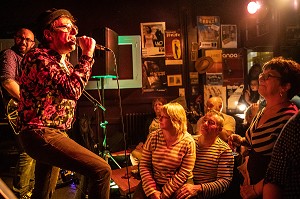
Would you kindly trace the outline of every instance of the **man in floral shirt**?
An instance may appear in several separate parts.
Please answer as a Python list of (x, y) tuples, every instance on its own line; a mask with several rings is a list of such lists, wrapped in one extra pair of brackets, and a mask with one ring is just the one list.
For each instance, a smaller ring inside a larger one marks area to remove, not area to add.
[[(89, 177), (90, 183), (89, 198), (102, 198), (109, 199), (111, 167), (102, 158), (78, 144), (67, 136), (66, 131), (71, 128), (73, 120), (76, 103), (83, 91), (91, 75), (91, 69), (94, 62), (93, 57), (96, 42), (93, 38), (84, 36), (76, 38), (78, 31), (74, 18), (66, 9), (53, 9), (42, 12), (37, 21), (38, 28), (37, 37), (42, 46), (31, 51), (24, 57), (21, 76), (19, 80), (20, 84), (20, 96), (18, 121), (21, 132), (20, 133), (26, 152), (36, 160), (35, 186), (32, 197), (38, 199), (51, 198), (55, 187), (58, 175), (58, 169), (57, 167), (77, 172)], [(79, 60), (79, 64), (73, 67), (68, 60), (67, 55), (76, 48), (76, 44), (82, 49), (82, 54)]]

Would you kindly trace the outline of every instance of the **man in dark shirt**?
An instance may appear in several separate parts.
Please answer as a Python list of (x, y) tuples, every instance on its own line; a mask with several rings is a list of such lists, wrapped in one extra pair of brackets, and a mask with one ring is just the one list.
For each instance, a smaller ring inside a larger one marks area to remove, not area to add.
[[(3, 102), (4, 106), (6, 106), (10, 99), (14, 99), (17, 102), (20, 98), (20, 88), (18, 83), (17, 78), (20, 74), (21, 62), (24, 56), (35, 44), (34, 39), (34, 35), (30, 29), (22, 28), (16, 32), (14, 39), (15, 44), (9, 49), (4, 50), (0, 54), (0, 80), (1, 82)], [(32, 189), (32, 185), (30, 185), (30, 180), (33, 179), (34, 162), (32, 158), (26, 154), (20, 143), (18, 134), (16, 137), (18, 145), (19, 155), (19, 159), (17, 163), (15, 176), (13, 180), (13, 191), (21, 198), (25, 196), (26, 194), (30, 194), (30, 190)], [(17, 131), (14, 126), (12, 126), (13, 130), (17, 135)]]

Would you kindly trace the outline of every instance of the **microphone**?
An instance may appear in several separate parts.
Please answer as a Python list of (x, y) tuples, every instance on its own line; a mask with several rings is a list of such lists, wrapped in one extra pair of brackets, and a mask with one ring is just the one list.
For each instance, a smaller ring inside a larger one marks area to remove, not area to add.
[[(107, 51), (113, 51), (111, 49), (102, 45), (98, 44), (96, 44), (95, 47), (96, 50)], [(81, 37), (76, 37), (76, 43), (77, 47), (79, 43), (78, 39)]]

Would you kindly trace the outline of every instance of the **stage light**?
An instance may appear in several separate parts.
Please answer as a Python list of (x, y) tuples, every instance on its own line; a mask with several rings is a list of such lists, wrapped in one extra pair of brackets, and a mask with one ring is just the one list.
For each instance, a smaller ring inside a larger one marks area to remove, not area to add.
[(259, 10), (261, 6), (260, 2), (256, 1), (250, 1), (247, 6), (247, 9), (250, 14), (254, 14)]

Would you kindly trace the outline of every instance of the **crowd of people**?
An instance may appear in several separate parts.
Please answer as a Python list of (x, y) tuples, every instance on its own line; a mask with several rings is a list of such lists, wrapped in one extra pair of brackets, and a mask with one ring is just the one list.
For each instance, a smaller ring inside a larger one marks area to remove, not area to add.
[[(250, 85), (251, 91), (247, 92), (246, 102), (254, 108), (244, 137), (235, 133), (236, 120), (223, 112), (223, 100), (219, 97), (211, 97), (207, 102), (206, 114), (198, 120), (194, 136), (188, 132), (186, 111), (183, 106), (176, 102), (168, 102), (164, 97), (153, 100), (153, 108), (156, 114), (149, 128), (149, 132), (145, 143), (140, 143), (132, 153), (132, 158), (139, 167), (141, 181), (132, 198), (149, 198), (153, 199), (168, 198), (217, 198), (227, 191), (232, 182), (234, 165), (234, 147), (245, 146), (247, 153), (246, 178), (240, 188), (241, 198), (293, 198), (299, 195), (300, 177), (299, 167), (300, 163), (298, 150), (299, 138), (299, 120), (300, 116), (297, 106), (290, 100), (300, 92), (300, 65), (292, 60), (276, 57), (264, 64), (256, 82), (251, 80)], [(78, 30), (75, 19), (69, 11), (64, 9), (51, 9), (42, 13), (38, 18), (36, 36), (40, 43), (34, 48), (35, 40), (32, 30), (23, 28), (16, 32), (14, 47), (1, 52), (0, 74), (2, 91), (18, 102), (17, 134), (16, 138), (21, 147), (14, 187), (19, 198), (47, 199), (53, 196), (60, 168), (80, 173), (89, 178), (88, 198), (108, 199), (110, 195), (110, 185), (111, 169), (109, 164), (98, 155), (69, 138), (67, 132), (72, 126), (76, 104), (90, 78), (96, 41), (92, 38), (87, 36), (76, 37)], [(77, 65), (73, 66), (68, 59), (68, 54), (76, 49), (78, 45), (82, 52)], [(263, 97), (264, 103), (258, 104), (258, 97), (251, 98), (251, 92), (257, 92), (259, 97)], [(31, 173), (35, 167), (34, 177)], [(26, 195), (32, 191), (32, 196)], [(34, 186), (30, 184), (34, 180)]]

